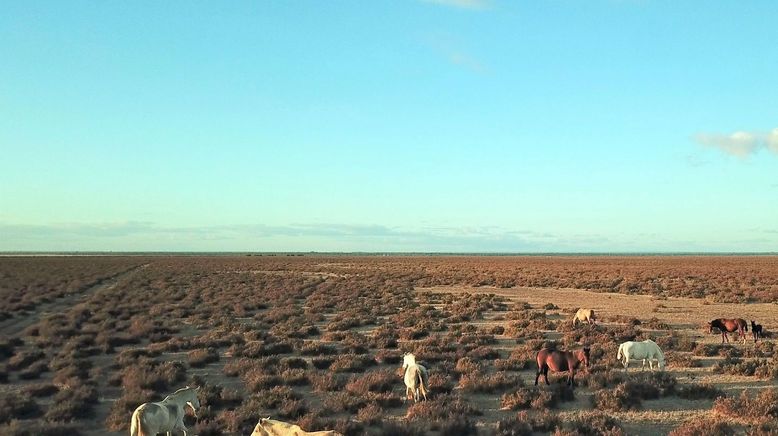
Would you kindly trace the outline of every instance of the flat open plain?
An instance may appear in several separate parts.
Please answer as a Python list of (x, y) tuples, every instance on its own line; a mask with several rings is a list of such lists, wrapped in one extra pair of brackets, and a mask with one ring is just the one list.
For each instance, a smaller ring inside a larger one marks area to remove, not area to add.
[[(708, 333), (704, 323), (716, 317), (740, 317), (761, 323), (767, 332), (778, 332), (778, 258), (755, 256), (497, 257), (481, 256), (309, 256), (268, 255), (257, 256), (0, 257), (0, 433), (126, 434), (132, 410), (142, 402), (156, 400), (184, 385), (202, 385), (199, 419), (185, 418), (195, 435), (249, 434), (260, 415), (295, 422), (307, 430), (336, 429), (346, 434), (544, 434), (558, 430), (563, 434), (666, 434), (683, 425), (678, 434), (694, 434), (696, 430), (773, 433), (778, 427), (778, 358), (774, 352), (775, 336), (742, 344), (733, 333), (730, 344), (720, 345), (721, 335)], [(591, 348), (592, 363), (588, 373), (578, 373), (574, 390), (564, 387), (562, 374), (549, 375), (553, 386), (534, 388), (535, 352), (543, 346), (561, 349)], [(668, 366), (663, 373), (643, 371), (635, 361), (626, 375), (615, 356), (620, 341), (652, 338), (665, 350)], [(414, 352), (430, 370), (430, 400), (416, 405), (403, 401), (404, 386), (399, 371), (403, 352)], [(571, 325), (572, 314), (579, 307), (594, 309), (599, 321), (595, 326)]]

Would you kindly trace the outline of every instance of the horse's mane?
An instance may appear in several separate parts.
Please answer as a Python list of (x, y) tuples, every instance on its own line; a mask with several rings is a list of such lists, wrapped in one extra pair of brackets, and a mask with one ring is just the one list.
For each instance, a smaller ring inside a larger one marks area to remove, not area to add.
[(163, 399), (163, 401), (167, 400), (185, 391), (191, 390), (195, 390), (196, 388), (188, 386), (186, 386), (186, 387), (178, 389), (173, 393), (167, 396)]

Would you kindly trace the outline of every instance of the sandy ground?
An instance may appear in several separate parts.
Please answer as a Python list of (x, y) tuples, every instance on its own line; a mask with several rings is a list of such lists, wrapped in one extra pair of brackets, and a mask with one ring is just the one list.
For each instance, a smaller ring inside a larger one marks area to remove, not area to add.
[[(704, 327), (707, 321), (721, 317), (740, 317), (759, 322), (769, 331), (778, 331), (778, 304), (746, 304), (716, 303), (698, 299), (682, 298), (658, 299), (650, 296), (592, 292), (574, 289), (528, 288), (446, 287), (418, 288), (416, 292), (451, 293), (489, 293), (503, 296), (515, 302), (527, 302), (538, 310), (549, 302), (559, 306), (560, 310), (550, 311), (552, 317), (571, 319), (567, 311), (579, 307), (592, 308), (606, 324), (610, 317), (621, 316), (633, 317), (645, 320), (655, 317), (682, 333), (693, 336), (696, 341), (706, 343), (720, 343), (720, 335), (709, 335)], [(710, 409), (712, 400), (685, 400), (672, 397), (644, 402), (643, 410), (611, 414), (619, 420), (629, 434), (648, 435), (665, 434), (685, 420)], [(673, 368), (668, 370), (682, 382), (703, 382), (712, 383), (729, 394), (745, 389), (752, 390), (778, 386), (775, 380), (761, 380), (751, 377), (715, 374), (711, 367), (719, 357), (700, 358), (704, 366), (697, 368)], [(10, 335), (18, 333), (47, 314), (71, 307), (98, 290), (113, 286), (121, 275), (83, 292), (62, 298), (42, 307), (34, 313), (0, 323), (0, 332)], [(124, 434), (107, 432), (102, 426), (111, 404), (120, 394), (119, 388), (108, 387), (105, 380), (99, 380), (100, 404), (96, 407), (94, 420), (82, 431), (87, 435)], [(477, 419), (484, 425), (489, 425), (512, 416), (517, 412), (500, 410), (500, 394), (495, 394), (466, 395), (485, 415)], [(220, 361), (200, 369), (191, 369), (190, 374), (202, 375), (211, 381), (233, 388), (239, 388), (240, 380), (223, 376), (222, 368), (230, 358), (222, 354)], [(590, 398), (592, 394), (585, 389), (577, 389), (575, 402), (560, 404), (560, 416), (569, 418), (582, 411), (591, 409)], [(497, 347), (505, 358), (515, 346), (515, 341), (506, 337), (498, 337)], [(485, 313), (485, 319), (472, 324), (500, 324), (507, 325), (509, 321), (494, 320), (500, 312)], [(103, 356), (95, 361), (97, 367), (106, 373), (115, 356)], [(527, 384), (534, 383), (534, 369), (519, 372)], [(185, 360), (184, 353), (167, 353), (160, 358), (168, 360)], [(387, 415), (401, 419), (406, 408), (387, 410)], [(203, 333), (192, 327), (182, 329), (181, 336), (192, 336)], [(555, 332), (546, 332), (547, 337), (552, 338), (560, 336)], [(35, 383), (15, 381), (14, 389), (25, 383)], [(402, 396), (402, 386), (398, 383), (397, 394)], [(0, 389), (11, 389), (12, 385), (0, 385)], [(754, 347), (753, 342), (749, 340), (744, 347)], [(377, 369), (394, 369), (390, 366), (381, 366)], [(361, 329), (364, 334), (370, 329)]]
[[(560, 315), (573, 319), (567, 312), (578, 307), (594, 309), (598, 318), (606, 320), (610, 317), (625, 316), (646, 320), (654, 317), (666, 323), (678, 332), (692, 337), (699, 343), (720, 343), (722, 337), (718, 334), (709, 334), (705, 324), (712, 319), (726, 317), (741, 317), (762, 324), (767, 331), (776, 331), (778, 318), (778, 304), (764, 303), (743, 304), (731, 303), (716, 303), (701, 299), (677, 298), (658, 299), (652, 296), (594, 292), (575, 289), (466, 287), (457, 286), (441, 286), (426, 288), (416, 288), (417, 292), (450, 293), (456, 294), (471, 293), (483, 293), (503, 296), (514, 302), (527, 302), (536, 310), (550, 302), (558, 306)], [(685, 420), (709, 410), (713, 404), (713, 400), (685, 400), (673, 397), (644, 401), (642, 410), (626, 412), (608, 412), (617, 418), (629, 434), (644, 435), (666, 434)], [(711, 383), (728, 394), (737, 394), (742, 390), (753, 390), (778, 387), (778, 380), (760, 380), (753, 377), (718, 374), (713, 372), (712, 367), (720, 357), (700, 358), (703, 366), (698, 368), (671, 368), (667, 369), (682, 382)], [(576, 401), (561, 404), (561, 417), (571, 417), (583, 410), (591, 409), (590, 398), (592, 394), (585, 389), (576, 389)], [(510, 417), (514, 412), (499, 411), (499, 398), (486, 398), (475, 398), (478, 404), (486, 413), (484, 418), (493, 421)], [(528, 384), (534, 383), (534, 370), (520, 372), (522, 377)], [(755, 347), (749, 332), (746, 345), (737, 344), (742, 347)], [(484, 324), (507, 324), (507, 322), (491, 322), (488, 313)], [(641, 371), (633, 362), (630, 371)], [(545, 335), (550, 338), (557, 336), (553, 331)], [(509, 351), (512, 341), (508, 341), (505, 348)], [(730, 333), (730, 340), (734, 341), (736, 336)]]

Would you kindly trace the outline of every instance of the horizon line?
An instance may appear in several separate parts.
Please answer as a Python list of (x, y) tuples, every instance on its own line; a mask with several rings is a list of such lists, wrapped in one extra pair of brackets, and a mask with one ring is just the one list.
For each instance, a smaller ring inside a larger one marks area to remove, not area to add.
[(82, 250), (64, 251), (54, 250), (6, 251), (0, 250), (0, 257), (27, 256), (120, 256), (124, 255), (133, 256), (164, 256), (168, 255), (175, 256), (226, 256), (230, 255), (257, 256), (274, 256), (278, 255), (299, 256), (315, 256), (319, 255), (354, 256), (481, 256), (485, 257), (492, 256), (498, 257), (521, 256), (634, 256), (769, 256), (778, 256), (778, 251), (630, 251), (579, 251), (511, 252), (485, 252), (409, 251), (266, 251), (196, 251), (176, 250), (154, 251), (98, 251)]

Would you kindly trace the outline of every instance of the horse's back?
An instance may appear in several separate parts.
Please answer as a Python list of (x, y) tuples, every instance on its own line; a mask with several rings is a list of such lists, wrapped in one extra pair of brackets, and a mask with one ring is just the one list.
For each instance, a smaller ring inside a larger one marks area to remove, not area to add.
[(592, 309), (588, 309), (580, 308), (576, 313), (576, 318), (581, 321), (586, 321), (594, 318), (594, 312)]
[(545, 366), (547, 366), (551, 369), (556, 372), (564, 371), (568, 370), (568, 356), (569, 352), (564, 352), (557, 350), (550, 350), (543, 348), (538, 353), (536, 358), (539, 370)]

